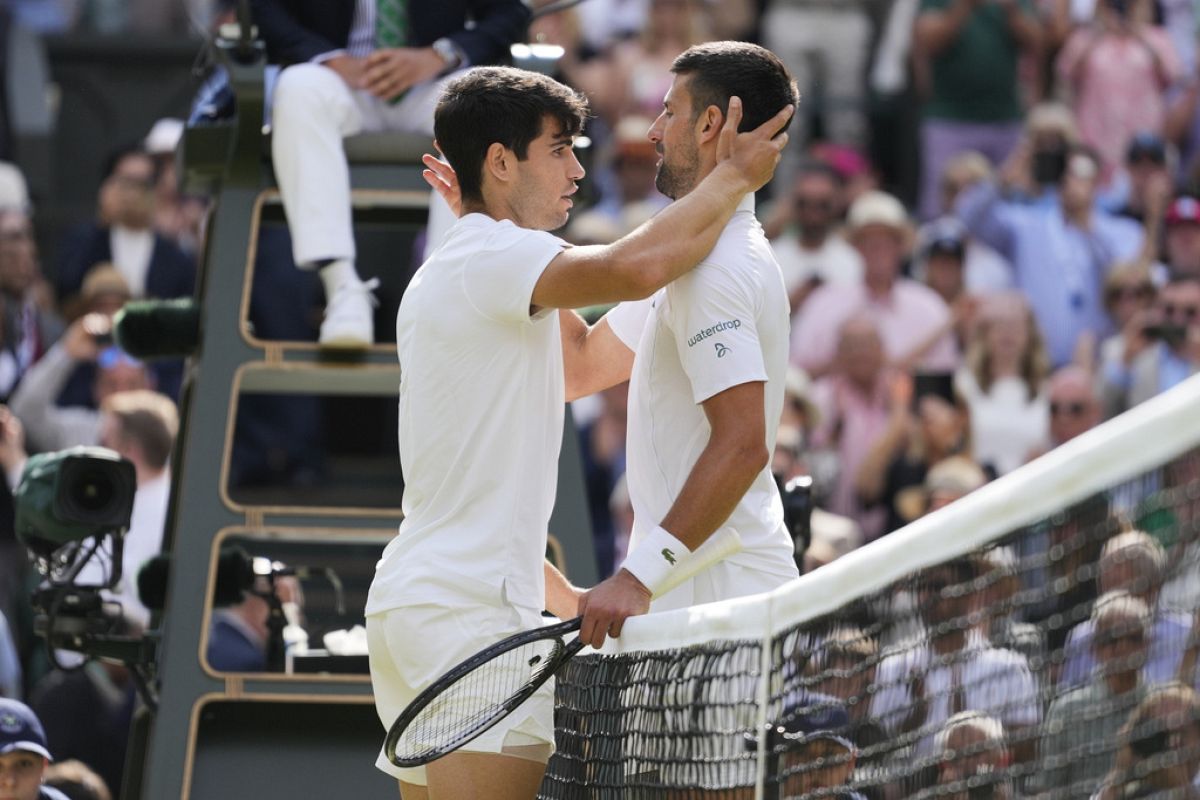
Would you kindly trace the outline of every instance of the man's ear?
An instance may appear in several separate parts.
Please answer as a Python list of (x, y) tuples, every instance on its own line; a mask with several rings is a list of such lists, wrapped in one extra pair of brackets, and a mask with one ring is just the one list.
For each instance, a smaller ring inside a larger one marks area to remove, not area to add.
[(718, 138), (725, 120), (725, 114), (717, 105), (710, 105), (698, 116), (696, 126), (700, 144), (705, 144)]
[(483, 165), (484, 172), (491, 175), (497, 181), (504, 183), (511, 181), (515, 158), (514, 153), (498, 142), (493, 142), (488, 148), (485, 154)]

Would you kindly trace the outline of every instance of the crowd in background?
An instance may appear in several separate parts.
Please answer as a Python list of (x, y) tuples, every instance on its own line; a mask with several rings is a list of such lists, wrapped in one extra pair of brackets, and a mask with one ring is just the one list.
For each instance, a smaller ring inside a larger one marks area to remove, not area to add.
[[(774, 50), (798, 78), (803, 100), (790, 148), (756, 210), (783, 270), (792, 305), (792, 365), (773, 467), (781, 481), (810, 474), (814, 509), (796, 553), (804, 571), (817, 568), (1013, 470), (1188, 377), (1200, 367), (1200, 86), (1196, 41), (1200, 10), (1188, 0), (588, 0), (531, 22), (528, 38), (563, 50), (551, 69), (591, 101), (583, 203), (561, 235), (575, 243), (609, 242), (631, 230), (669, 202), (654, 187), (657, 155), (645, 132), (661, 109), (672, 60), (692, 44), (723, 38), (752, 39)], [(0, 466), (0, 514), (11, 516), (11, 493), (28, 453), (83, 444), (111, 445), (138, 466), (137, 553), (155, 553), (161, 541), (182, 364), (144, 365), (111, 345), (110, 315), (129, 298), (191, 296), (209, 201), (181, 194), (172, 160), (183, 123), (166, 120), (106, 164), (94, 214), (56, 244), (56, 264), (40, 264), (34, 235), (35, 207), (16, 168), (0, 166)], [(905, 635), (901, 618), (924, 630), (940, 621), (883, 613), (864, 631), (839, 628), (817, 650), (870, 663), (869, 700), (848, 704), (849, 716), (890, 738), (914, 732), (910, 747), (926, 756), (959, 735), (997, 742), (997, 729), (1066, 730), (1088, 700), (1069, 693), (1139, 691), (1102, 728), (1111, 739), (1142, 700), (1197, 708), (1190, 689), (1150, 695), (1149, 686), (1175, 679), (1194, 686), (1196, 582), (1170, 582), (1168, 564), (1197, 566), (1195, 529), (1177, 503), (1169, 523), (1144, 509), (1149, 497), (1111, 499), (1127, 523), (1097, 524), (1107, 537), (1009, 587), (1027, 593), (1021, 610), (980, 619), (978, 627), (940, 640)], [(117, 730), (128, 723), (135, 692), (120, 668), (94, 664), (77, 674), (45, 673), (28, 628), (23, 555), (11, 537), (0, 545), (0, 694), (28, 698), (42, 714), (54, 746), (56, 710), (86, 708)], [(624, 485), (626, 386), (575, 403), (601, 578), (620, 562), (633, 517)], [(10, 20), (47, 35), (71, 31), (193, 34), (208, 29), (229, 4), (103, 0), (11, 0)], [(991, 575), (1011, 577), (1036, 545), (1025, 539), (958, 564), (908, 597), (925, 614), (965, 615), (967, 600), (920, 603), (919, 594)], [(1005, 704), (957, 699), (947, 653), (973, 653), (967, 668), (1003, 672)], [(1148, 642), (1145, 671), (1156, 663), (1155, 636), (1171, 662), (1140, 681), (1127, 670), (1096, 671), (1120, 646), (1112, 625)], [(1007, 759), (1033, 763), (1071, 738), (1029, 734)], [(120, 769), (111, 752), (88, 753), (65, 747), (119, 788)], [(1098, 579), (1082, 589), (1072, 582), (1072, 565), (1098, 564)], [(1112, 764), (1092, 764), (1081, 781), (1097, 788)], [(1043, 622), (1073, 608), (1073, 624), (1047, 629)], [(1130, 547), (1137, 574), (1113, 577)], [(99, 724), (82, 746), (117, 740)], [(1070, 532), (1050, 526), (1039, 541), (1063, 543)], [(1012, 609), (1012, 601), (990, 597), (980, 609)], [(820, 686), (820, 692), (846, 699), (847, 686)], [(1011, 790), (1051, 792), (1033, 780)], [(1036, 779), (1058, 781), (1054, 761)]]

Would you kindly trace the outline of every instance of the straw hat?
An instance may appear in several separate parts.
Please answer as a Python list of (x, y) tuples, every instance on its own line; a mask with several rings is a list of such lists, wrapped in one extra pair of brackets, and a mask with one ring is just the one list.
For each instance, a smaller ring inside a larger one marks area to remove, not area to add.
[(863, 193), (850, 207), (845, 228), (845, 237), (851, 241), (865, 228), (873, 226), (882, 226), (892, 230), (899, 236), (907, 251), (912, 248), (915, 236), (913, 226), (905, 208), (899, 200), (888, 193), (873, 190)]

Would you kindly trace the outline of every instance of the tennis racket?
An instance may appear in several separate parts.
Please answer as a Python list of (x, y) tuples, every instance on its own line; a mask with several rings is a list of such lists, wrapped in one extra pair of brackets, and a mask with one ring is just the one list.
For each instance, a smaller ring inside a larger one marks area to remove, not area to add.
[[(385, 754), (392, 764), (404, 768), (421, 766), (454, 751), (489, 729), (527, 700), (568, 661), (585, 646), (577, 636), (567, 641), (568, 636), (581, 630), (582, 616), (568, 621), (519, 633), (482, 650), (451, 669), (416, 697), (391, 725), (385, 743)], [(658, 594), (664, 594), (708, 567), (741, 549), (741, 539), (733, 529), (722, 528), (683, 561)]]

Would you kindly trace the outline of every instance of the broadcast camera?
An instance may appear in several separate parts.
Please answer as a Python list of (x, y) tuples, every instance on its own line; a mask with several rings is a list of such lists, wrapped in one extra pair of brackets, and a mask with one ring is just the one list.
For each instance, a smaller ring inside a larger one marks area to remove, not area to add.
[[(130, 636), (119, 604), (106, 600), (102, 592), (115, 587), (121, 579), (123, 540), (130, 523), (136, 486), (134, 466), (111, 450), (97, 447), (81, 447), (30, 457), (14, 495), (16, 535), (28, 549), (43, 582), (32, 595), (36, 631), (45, 638), (51, 663), (63, 669), (57, 650), (67, 650), (119, 660), (131, 667), (140, 688), (148, 690), (137, 667), (147, 668), (153, 659), (152, 642), (148, 637)], [(80, 584), (77, 579), (90, 561), (101, 564), (103, 579), (98, 583)]]

